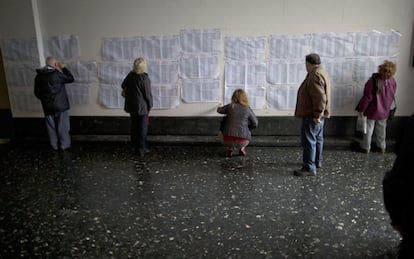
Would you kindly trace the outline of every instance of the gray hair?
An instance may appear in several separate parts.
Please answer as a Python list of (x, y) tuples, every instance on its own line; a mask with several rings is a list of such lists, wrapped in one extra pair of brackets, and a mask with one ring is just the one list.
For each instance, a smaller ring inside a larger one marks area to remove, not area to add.
[(138, 74), (147, 73), (147, 65), (145, 59), (141, 57), (140, 57), (134, 60), (133, 68), (133, 71)]

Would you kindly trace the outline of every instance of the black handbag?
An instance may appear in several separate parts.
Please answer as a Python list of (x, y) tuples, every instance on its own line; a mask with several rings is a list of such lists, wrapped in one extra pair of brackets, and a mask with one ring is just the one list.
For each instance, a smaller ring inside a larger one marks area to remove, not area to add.
[(388, 120), (390, 120), (394, 119), (396, 110), (398, 108), (395, 107), (391, 109), (390, 108), (389, 117), (388, 115)]
[(395, 99), (395, 95), (393, 101), (394, 106), (390, 106), (392, 107), (389, 112), (388, 120), (390, 120), (394, 119), (396, 110), (397, 108)]

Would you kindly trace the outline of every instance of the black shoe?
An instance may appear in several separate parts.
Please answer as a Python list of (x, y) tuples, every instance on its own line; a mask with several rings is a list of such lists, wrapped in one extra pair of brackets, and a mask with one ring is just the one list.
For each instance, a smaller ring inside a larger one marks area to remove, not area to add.
[(143, 149), (139, 149), (138, 154), (139, 157), (143, 158), (145, 154), (145, 151)]
[(134, 150), (134, 154), (141, 158), (143, 158), (145, 154), (145, 153), (144, 149), (136, 148)]
[(368, 154), (370, 153), (370, 150), (361, 148), (360, 147), (358, 151), (361, 153)]
[(294, 170), (294, 174), (293, 172), (294, 175), (299, 177), (308, 176), (316, 176), (316, 171), (314, 172), (307, 171), (303, 169), (299, 169), (301, 170)]

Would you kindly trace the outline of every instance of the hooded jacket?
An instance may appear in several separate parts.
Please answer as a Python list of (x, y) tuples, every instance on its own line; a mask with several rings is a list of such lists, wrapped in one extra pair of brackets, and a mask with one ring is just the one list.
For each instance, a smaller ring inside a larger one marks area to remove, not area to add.
[(36, 69), (37, 74), (35, 78), (34, 95), (41, 101), (44, 113), (49, 114), (57, 112), (62, 112), (68, 110), (70, 106), (65, 86), (66, 83), (70, 83), (74, 82), (74, 78), (71, 72), (67, 68), (63, 68), (62, 72), (55, 68), (48, 66), (42, 68)]
[(143, 73), (139, 74), (132, 71), (125, 77), (122, 83), (122, 88), (125, 93), (125, 99), (124, 110), (132, 115), (144, 115), (148, 114), (151, 109), (153, 105), (153, 101), (151, 89), (151, 85), (150, 80), (147, 73)]

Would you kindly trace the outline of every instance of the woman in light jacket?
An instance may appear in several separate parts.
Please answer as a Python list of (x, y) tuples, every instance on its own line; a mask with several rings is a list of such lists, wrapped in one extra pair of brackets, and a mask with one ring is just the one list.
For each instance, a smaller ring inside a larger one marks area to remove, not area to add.
[(153, 105), (153, 100), (151, 90), (151, 83), (147, 71), (146, 62), (144, 58), (138, 58), (134, 61), (133, 70), (128, 73), (122, 83), (122, 94), (125, 98), (124, 110), (130, 114), (131, 122), (131, 141), (136, 153), (137, 153), (142, 157), (146, 151), (148, 151), (147, 143), (148, 121), (148, 115)]
[(231, 103), (217, 108), (217, 112), (221, 114), (226, 114), (226, 117), (224, 119), (224, 124), (222, 130), (223, 137), (222, 141), (227, 147), (226, 154), (227, 158), (232, 156), (233, 148), (239, 149), (239, 155), (245, 156), (246, 154), (245, 148), (249, 143), (251, 139), (251, 134), (250, 130), (257, 128), (258, 124), (258, 120), (249, 105), (248, 97), (245, 91), (241, 89), (238, 89), (234, 91), (231, 99)]
[(374, 73), (368, 81), (366, 82), (363, 95), (355, 109), (363, 115), (367, 117), (367, 131), (363, 136), (363, 140), (360, 146), (363, 153), (369, 153), (371, 148), (371, 140), (375, 128), (375, 139), (377, 147), (379, 148), (381, 153), (385, 153), (386, 145), (386, 129), (387, 121), (392, 103), (395, 99), (396, 87), (396, 82), (393, 76), (396, 71), (396, 64), (390, 61), (386, 60), (378, 68), (378, 73)]

